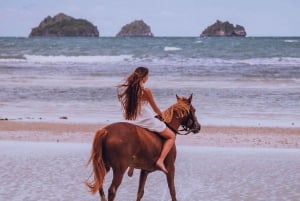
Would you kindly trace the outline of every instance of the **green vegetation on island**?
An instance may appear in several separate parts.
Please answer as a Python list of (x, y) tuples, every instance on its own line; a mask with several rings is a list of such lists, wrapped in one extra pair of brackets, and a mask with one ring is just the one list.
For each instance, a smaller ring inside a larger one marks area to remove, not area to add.
[(40, 23), (38, 27), (32, 29), (31, 33), (30, 33), (29, 37), (35, 37), (39, 36), (46, 37), (62, 37), (66, 36), (73, 37), (99, 37), (99, 32), (96, 26), (93, 25), (93, 24), (86, 20), (82, 19), (76, 19), (72, 17), (66, 15), (62, 13), (59, 14), (53, 17), (48, 16)]
[[(99, 37), (99, 32), (96, 26), (95, 26), (90, 22), (84, 19), (76, 19), (67, 15), (60, 13), (53, 17), (48, 16), (40, 23), (38, 27), (32, 29), (29, 37), (38, 37), (36, 36), (45, 37), (63, 37), (67, 36), (74, 37)], [(219, 37), (236, 36), (245, 37), (246, 33), (244, 26), (239, 25), (234, 26), (234, 25), (227, 21), (223, 22), (218, 20), (215, 23), (207, 27), (200, 35), (202, 37), (218, 36)], [(128, 24), (124, 25), (121, 29), (116, 35), (118, 37), (153, 37), (154, 35), (151, 30), (150, 26), (146, 24), (143, 20), (135, 20)]]
[(142, 20), (136, 20), (132, 22), (131, 23), (124, 26), (122, 28), (118, 34), (115, 36), (122, 37), (153, 37), (153, 33), (151, 32), (151, 28)]

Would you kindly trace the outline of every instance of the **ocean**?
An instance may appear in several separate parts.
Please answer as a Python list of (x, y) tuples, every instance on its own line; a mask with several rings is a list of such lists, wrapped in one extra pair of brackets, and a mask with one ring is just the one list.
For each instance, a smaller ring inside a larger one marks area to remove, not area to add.
[(145, 85), (152, 89), (156, 101), (161, 110), (165, 109), (176, 101), (176, 94), (183, 96), (193, 95), (193, 102), (199, 120), (202, 125), (295, 127), (300, 127), (300, 37), (268, 37), (224, 38), (210, 37), (206, 38), (196, 37), (174, 37), (128, 38), (107, 37), (93, 38), (21, 38), (3, 37), (0, 40), (0, 118), (11, 120), (55, 122), (109, 123), (123, 120), (120, 103), (118, 102), (116, 86), (138, 66), (146, 66), (150, 69), (149, 80)]

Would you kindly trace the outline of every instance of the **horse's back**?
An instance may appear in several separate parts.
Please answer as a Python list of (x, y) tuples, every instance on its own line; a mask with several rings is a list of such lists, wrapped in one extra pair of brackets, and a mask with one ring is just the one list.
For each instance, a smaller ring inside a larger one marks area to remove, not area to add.
[(136, 140), (141, 142), (145, 142), (144, 141), (148, 144), (155, 143), (161, 144), (162, 143), (162, 139), (159, 135), (139, 126), (126, 122), (117, 122), (109, 125), (104, 128), (108, 131), (107, 132), (111, 138), (123, 139), (123, 138), (127, 139), (126, 141), (132, 142)]

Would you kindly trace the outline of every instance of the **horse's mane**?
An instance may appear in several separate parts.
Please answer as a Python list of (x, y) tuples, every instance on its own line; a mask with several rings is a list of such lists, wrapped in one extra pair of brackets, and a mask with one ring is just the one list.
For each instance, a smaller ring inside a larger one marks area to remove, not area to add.
[(166, 123), (170, 123), (173, 117), (175, 111), (179, 118), (180, 118), (185, 116), (189, 112), (190, 106), (188, 103), (182, 100), (178, 100), (177, 102), (168, 108), (162, 113), (162, 117), (163, 119)]

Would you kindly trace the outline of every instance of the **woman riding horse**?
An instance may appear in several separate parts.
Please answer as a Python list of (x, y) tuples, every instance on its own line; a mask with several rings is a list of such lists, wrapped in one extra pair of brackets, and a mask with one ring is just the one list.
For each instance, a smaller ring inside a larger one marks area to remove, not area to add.
[[(199, 132), (201, 127), (197, 120), (195, 108), (191, 105), (192, 99), (192, 94), (189, 98), (177, 97), (177, 102), (171, 106), (161, 114), (155, 103), (150, 89), (144, 89), (143, 84), (148, 80), (148, 69), (143, 67), (138, 67), (134, 73), (129, 76), (124, 84), (118, 87), (123, 90), (119, 93), (119, 97), (124, 108), (124, 115), (126, 119), (130, 119), (132, 123), (126, 122), (119, 122), (108, 125), (96, 132), (89, 161), (93, 166), (93, 182), (85, 182), (93, 194), (99, 191), (101, 197), (101, 201), (106, 201), (105, 195), (103, 189), (104, 178), (111, 167), (113, 171), (113, 178), (108, 191), (108, 201), (113, 201), (116, 195), (117, 190), (122, 181), (124, 173), (129, 168), (127, 167), (141, 169), (137, 198), (136, 200), (139, 201), (143, 198), (145, 182), (149, 173), (158, 170), (163, 170), (166, 174), (168, 184), (172, 201), (177, 201), (174, 180), (175, 170), (176, 148), (174, 143), (175, 137), (174, 133), (178, 133), (178, 129), (181, 124), (186, 131), (195, 133)], [(151, 108), (165, 120), (162, 122), (155, 118), (151, 112)], [(137, 94), (131, 97), (130, 94)], [(165, 123), (168, 125), (166, 128)], [(153, 130), (157, 132), (149, 131)]]
[(133, 73), (129, 75), (124, 84), (120, 85), (119, 86), (120, 91), (118, 95), (120, 101), (121, 101), (124, 112), (124, 116), (126, 120), (133, 120), (132, 124), (133, 123), (142, 127), (158, 133), (162, 136), (165, 140), (160, 156), (156, 162), (156, 164), (160, 169), (166, 173), (168, 172), (164, 164), (164, 160), (171, 148), (174, 144), (176, 135), (161, 121), (159, 119), (155, 118), (155, 114), (153, 114), (153, 110), (159, 117), (162, 114), (155, 101), (152, 93), (151, 89), (143, 87), (148, 79), (149, 70), (145, 67), (137, 67)]

